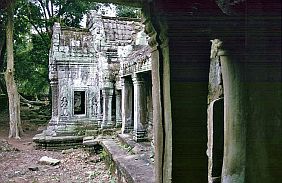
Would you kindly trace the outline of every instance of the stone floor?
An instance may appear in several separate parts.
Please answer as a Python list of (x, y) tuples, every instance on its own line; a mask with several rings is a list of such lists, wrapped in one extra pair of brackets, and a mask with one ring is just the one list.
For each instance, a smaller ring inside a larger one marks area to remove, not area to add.
[(139, 143), (134, 142), (131, 135), (125, 134), (118, 134), (117, 138), (112, 136), (103, 136), (105, 137), (100, 136), (94, 139), (90, 137), (84, 138), (84, 145), (89, 147), (98, 146), (102, 146), (104, 150), (103, 150), (107, 157), (107, 162), (110, 167), (112, 171), (117, 177), (117, 181), (124, 183), (124, 182), (129, 183), (151, 183), (155, 182), (154, 177), (153, 160), (153, 156), (151, 153), (151, 146), (149, 142)]

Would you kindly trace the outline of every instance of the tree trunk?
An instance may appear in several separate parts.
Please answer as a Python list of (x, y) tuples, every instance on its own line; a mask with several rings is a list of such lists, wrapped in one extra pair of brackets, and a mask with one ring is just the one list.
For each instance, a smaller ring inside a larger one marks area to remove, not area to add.
[(14, 65), (13, 44), (13, 29), (14, 23), (13, 25), (14, 7), (14, 0), (12, 0), (8, 6), (7, 9), (7, 16), (6, 33), (6, 37), (7, 59), (7, 68), (5, 74), (6, 85), (9, 101), (9, 105), (10, 125), (9, 138), (14, 138), (19, 139), (22, 132), (20, 114), (20, 102), (19, 95), (17, 91), (17, 87), (14, 78)]

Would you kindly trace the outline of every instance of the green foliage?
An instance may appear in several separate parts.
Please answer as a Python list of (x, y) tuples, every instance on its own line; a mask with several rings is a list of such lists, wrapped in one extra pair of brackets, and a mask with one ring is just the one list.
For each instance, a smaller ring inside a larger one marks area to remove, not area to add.
[(87, 10), (93, 9), (97, 6), (96, 5), (93, 1), (89, 0), (83, 0), (85, 1), (77, 0), (58, 0), (54, 1), (55, 6), (59, 7), (59, 9), (57, 12), (57, 17), (61, 19), (61, 23), (66, 26), (73, 27), (80, 27), (79, 23), (80, 23), (83, 17)]
[(117, 5), (117, 9), (116, 7), (117, 12), (117, 16), (120, 17), (136, 18), (140, 18), (141, 12), (141, 10), (137, 8), (129, 7), (130, 6)]
[(107, 152), (104, 150), (100, 152), (99, 156), (101, 160), (106, 160), (106, 159), (108, 156)]
[(14, 38), (15, 42), (14, 46), (16, 78), (19, 92), (25, 95), (36, 97), (42, 95), (48, 95), (49, 91), (48, 70), (48, 56), (51, 40), (53, 22), (60, 22), (62, 25), (74, 27), (80, 27), (80, 22), (87, 10), (96, 7), (92, 1), (88, 0), (81, 1), (77, 0), (17, 0), (16, 2), (15, 15), (14, 19), (15, 23)]
[[(32, 96), (48, 95), (49, 91), (48, 72), (48, 50), (39, 35), (34, 34), (30, 37), (26, 36), (25, 38), (22, 38), (22, 44), (17, 44), (17, 47), (15, 49), (15, 62), (16, 76), (16, 80), (18, 84), (18, 88), (19, 92), (25, 95)], [(49, 37), (45, 32), (44, 37)]]

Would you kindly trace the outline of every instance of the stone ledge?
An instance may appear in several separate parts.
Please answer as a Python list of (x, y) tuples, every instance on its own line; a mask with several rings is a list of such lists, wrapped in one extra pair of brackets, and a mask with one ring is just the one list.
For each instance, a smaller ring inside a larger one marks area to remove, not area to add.
[(63, 142), (68, 141), (68, 142), (71, 141), (78, 141), (82, 142), (83, 138), (83, 136), (49, 136), (42, 134), (38, 134), (34, 136), (33, 139), (34, 142), (60, 142), (65, 141)]
[(119, 183), (153, 183), (155, 182), (154, 175), (154, 169), (152, 164), (147, 161), (144, 160), (144, 154), (130, 154), (127, 149), (125, 149), (115, 139), (101, 139), (97, 141), (104, 149), (107, 153), (108, 157), (107, 156), (108, 163), (111, 165), (109, 166), (114, 165), (115, 171), (114, 173), (117, 175)]
[(49, 136), (42, 134), (38, 134), (33, 137), (33, 141), (35, 144), (35, 148), (38, 149), (57, 150), (61, 150), (65, 149), (82, 147), (83, 145), (83, 137), (81, 136)]

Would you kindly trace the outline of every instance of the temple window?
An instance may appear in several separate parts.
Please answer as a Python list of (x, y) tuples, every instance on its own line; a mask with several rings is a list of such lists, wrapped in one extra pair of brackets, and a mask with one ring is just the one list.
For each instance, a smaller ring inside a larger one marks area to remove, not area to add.
[(86, 114), (85, 113), (85, 91), (74, 91), (74, 106), (73, 104), (74, 115)]

